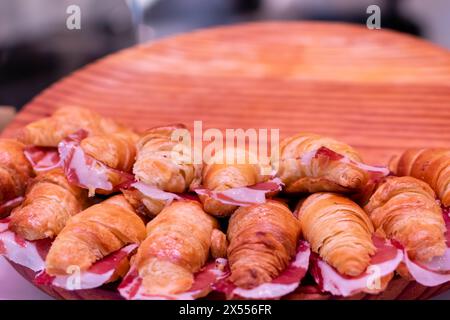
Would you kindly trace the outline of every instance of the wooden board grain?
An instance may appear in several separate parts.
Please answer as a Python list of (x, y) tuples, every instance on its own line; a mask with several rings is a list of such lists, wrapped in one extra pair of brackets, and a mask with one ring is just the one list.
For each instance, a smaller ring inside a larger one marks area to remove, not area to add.
[(431, 147), (448, 146), (450, 141), (450, 55), (448, 51), (414, 37), (383, 30), (369, 30), (361, 26), (332, 23), (295, 22), (281, 23), (276, 22), (232, 26), (200, 31), (134, 47), (105, 58), (78, 71), (52, 86), (29, 103), (3, 134), (11, 137), (19, 127), (31, 121), (47, 115), (59, 106), (78, 105), (95, 109), (103, 114), (115, 117), (139, 129), (180, 121), (192, 126), (194, 120), (203, 120), (205, 128), (280, 128), (282, 137), (301, 131), (312, 131), (344, 140), (359, 149), (367, 161), (376, 164), (384, 163), (394, 154), (408, 147), (426, 146)]
[[(232, 26), (200, 31), (134, 47), (107, 57), (78, 71), (55, 84), (40, 94), (24, 108), (1, 135), (14, 136), (19, 128), (32, 121), (48, 115), (60, 106), (77, 105), (94, 109), (105, 115), (112, 116), (140, 130), (162, 124), (183, 122), (191, 128), (194, 120), (202, 120), (204, 128), (279, 128), (282, 138), (300, 131), (311, 131), (344, 140), (360, 150), (367, 162), (374, 164), (385, 164), (391, 156), (408, 147), (441, 147), (450, 145), (450, 52), (414, 37), (383, 30), (369, 30), (360, 26), (332, 23), (294, 22), (275, 22)], [(426, 289), (415, 283), (401, 285), (392, 283), (392, 287), (380, 296), (362, 298), (428, 298), (449, 288), (445, 286)], [(83, 294), (56, 293), (47, 288), (42, 288), (48, 293), (61, 298), (83, 298)], [(318, 299), (317, 295), (299, 293), (294, 299)], [(93, 298), (89, 291), (84, 298)]]

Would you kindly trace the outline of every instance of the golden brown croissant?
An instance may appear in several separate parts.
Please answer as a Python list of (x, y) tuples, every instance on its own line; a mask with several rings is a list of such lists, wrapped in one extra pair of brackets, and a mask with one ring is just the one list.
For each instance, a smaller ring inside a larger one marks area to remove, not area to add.
[(135, 145), (139, 137), (131, 131), (125, 131), (123, 132), (109, 134), (105, 134), (90, 136), (81, 141), (81, 147), (85, 153), (111, 168), (126, 172), (131, 172), (136, 156), (136, 147)]
[[(132, 265), (136, 267), (143, 280), (142, 284), (147, 294), (161, 295), (166, 294), (174, 294), (184, 292), (190, 289), (194, 281), (194, 273), (198, 272), (206, 263), (211, 252), (223, 252), (224, 238), (218, 229), (218, 223), (214, 218), (203, 211), (199, 202), (186, 200), (188, 201), (175, 201), (161, 211), (157, 217), (147, 224), (147, 237), (138, 250), (132, 261)], [(214, 236), (214, 244), (218, 248), (212, 248), (212, 240)]]
[(331, 193), (316, 193), (306, 198), (298, 210), (299, 219), (303, 236), (310, 243), (312, 251), (320, 255), (321, 258), (330, 265), (337, 269), (340, 274), (351, 276), (357, 276), (366, 270), (370, 263), (370, 256), (375, 253), (375, 247), (372, 242), (373, 226), (369, 218), (366, 214), (357, 204), (345, 197)]
[[(330, 138), (308, 133), (301, 133), (283, 140), (280, 145), (280, 158), (279, 162), (273, 161), (278, 164), (278, 175), (285, 184), (285, 192), (307, 192), (330, 191), (342, 192), (355, 190), (359, 189), (365, 185), (369, 178), (368, 172), (356, 164), (361, 162), (361, 157), (353, 148), (346, 144)], [(332, 155), (320, 156), (316, 155), (316, 151), (323, 147), (331, 151)], [(342, 156), (351, 161), (337, 161), (336, 156)]]
[(82, 272), (88, 269), (97, 261), (131, 243), (140, 243), (145, 237), (145, 225), (122, 195), (117, 195), (87, 209), (71, 218), (64, 228), (56, 238), (51, 247), (46, 259), (46, 270), (49, 275), (66, 275), (69, 267), (74, 266), (78, 266)]
[(87, 198), (87, 192), (76, 186), (69, 184), (61, 169), (54, 169), (54, 170), (43, 172), (34, 178), (27, 189), (23, 203), (12, 211), (9, 228), (27, 240), (34, 240), (46, 238), (52, 238), (58, 234), (63, 228), (71, 216), (80, 212), (86, 206)]
[[(250, 186), (268, 180), (270, 176), (265, 173), (263, 166), (259, 163), (252, 163), (250, 157), (249, 152), (243, 150), (231, 148), (227, 148), (223, 152), (219, 152), (210, 160), (209, 164), (204, 164), (202, 172), (202, 183), (203, 187), (211, 191), (222, 191), (233, 188)], [(228, 216), (238, 208), (237, 206), (223, 203), (206, 194), (199, 196), (202, 202), (205, 211), (216, 216)], [(228, 153), (228, 162), (226, 157)]]
[[(5, 203), (16, 198), (24, 195), (28, 181), (33, 175), (33, 170), (30, 164), (24, 155), (24, 145), (18, 141), (7, 139), (0, 139), (0, 206)], [(4, 215), (10, 212), (3, 212)]]
[(263, 283), (270, 282), (286, 268), (295, 254), (300, 233), (299, 222), (288, 208), (282, 203), (269, 199), (266, 203), (239, 208), (230, 218), (227, 234), (229, 242), (228, 251), (228, 259), (231, 271), (230, 279), (236, 286), (247, 289), (253, 288)]
[(450, 149), (409, 149), (403, 153), (400, 157), (393, 158), (390, 164), (390, 168), (397, 176), (411, 176), (424, 181), (428, 183), (440, 199), (444, 206), (450, 206)]
[[(174, 126), (159, 127), (148, 130), (139, 140), (137, 145), (138, 151), (136, 161), (133, 168), (133, 172), (137, 180), (147, 185), (167, 192), (176, 193), (181, 193), (194, 188), (200, 184), (201, 176), (201, 164), (197, 164), (181, 161), (176, 156), (182, 157), (181, 143), (172, 139), (172, 135), (178, 130), (186, 130), (183, 125), (172, 125)], [(144, 198), (147, 200), (143, 203), (151, 215), (158, 214), (162, 209), (166, 203), (166, 201), (151, 198), (137, 192), (132, 193), (125, 193), (129, 201), (133, 203), (141, 203)]]
[(373, 223), (377, 233), (392, 239), (396, 240), (404, 246), (407, 251), (410, 258), (425, 261), (429, 260), (433, 257), (442, 255), (446, 249), (445, 238), (444, 234), (446, 230), (441, 210), (435, 200), (435, 195), (432, 189), (424, 182), (412, 177), (388, 177), (378, 187), (364, 208), (369, 215)]
[(54, 112), (50, 117), (44, 118), (29, 124), (24, 128), (19, 135), (19, 140), (28, 145), (44, 146), (49, 147), (56, 147), (60, 141), (69, 135), (81, 129), (88, 131), (90, 135), (103, 134), (109, 134), (128, 130), (111, 119), (102, 117), (96, 112), (86, 109), (78, 107), (63, 107)]

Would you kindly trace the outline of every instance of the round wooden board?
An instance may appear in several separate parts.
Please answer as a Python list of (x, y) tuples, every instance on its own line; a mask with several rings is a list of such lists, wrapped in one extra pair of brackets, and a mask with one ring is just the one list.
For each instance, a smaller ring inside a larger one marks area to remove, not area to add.
[[(203, 120), (203, 128), (278, 128), (282, 137), (302, 131), (316, 132), (346, 141), (362, 152), (367, 163), (384, 164), (393, 155), (408, 147), (437, 147), (450, 145), (450, 52), (414, 37), (383, 30), (369, 30), (360, 26), (333, 23), (293, 22), (275, 22), (231, 26), (200, 31), (134, 47), (107, 57), (78, 71), (50, 87), (28, 104), (4, 132), (2, 136), (14, 136), (17, 129), (32, 121), (48, 115), (60, 106), (77, 105), (94, 109), (105, 115), (111, 116), (140, 130), (159, 125), (181, 122), (192, 128), (194, 120)], [(447, 288), (442, 287), (407, 291), (411, 298), (429, 297)]]

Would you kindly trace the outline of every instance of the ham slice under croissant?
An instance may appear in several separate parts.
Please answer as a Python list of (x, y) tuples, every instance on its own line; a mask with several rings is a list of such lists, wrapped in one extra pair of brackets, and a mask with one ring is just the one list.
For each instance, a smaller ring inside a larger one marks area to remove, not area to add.
[(263, 283), (269, 282), (279, 275), (288, 265), (295, 254), (300, 233), (299, 223), (290, 210), (283, 203), (268, 199), (267, 203), (238, 208), (230, 218), (227, 234), (229, 242), (227, 254), (231, 272), (229, 280), (240, 288), (251, 289)]
[[(215, 154), (208, 164), (204, 164), (202, 172), (202, 186), (210, 191), (224, 191), (229, 189), (249, 186), (269, 180), (269, 175), (265, 174), (265, 168), (259, 163), (252, 164), (249, 152), (235, 148), (228, 148), (223, 151)], [(216, 216), (228, 216), (236, 210), (238, 206), (223, 203), (206, 194), (199, 196), (203, 204), (204, 210), (209, 213)]]
[(86, 154), (101, 162), (107, 166), (114, 169), (125, 172), (131, 172), (135, 161), (136, 153), (136, 147), (135, 145), (139, 137), (138, 135), (131, 131), (117, 132), (119, 133), (104, 134), (89, 136), (81, 141), (81, 147)]
[(411, 176), (424, 181), (428, 183), (435, 192), (445, 207), (446, 206), (450, 206), (450, 149), (409, 149), (403, 153), (400, 157), (393, 158), (390, 164), (390, 170), (399, 176)]
[(142, 220), (136, 214), (131, 206), (122, 195), (117, 195), (87, 209), (72, 218), (56, 238), (51, 247), (46, 259), (46, 272), (51, 275), (64, 275), (69, 273), (68, 270), (74, 266), (78, 266), (81, 271), (86, 271), (97, 261), (131, 243), (140, 243), (145, 237), (145, 226)]
[[(22, 143), (15, 140), (7, 139), (0, 139), (0, 207), (7, 202), (24, 195), (26, 188), (28, 182), (33, 175), (33, 170), (30, 164), (24, 155), (24, 146)], [(0, 216), (9, 213), (9, 210), (0, 210)]]
[(446, 249), (445, 234), (446, 229), (441, 210), (435, 199), (435, 195), (432, 189), (423, 181), (410, 177), (387, 177), (378, 187), (364, 208), (369, 215), (373, 223), (377, 233), (381, 234), (391, 239), (394, 239), (404, 246), (410, 258), (419, 261), (427, 261), (434, 257), (443, 255)]
[(190, 289), (194, 281), (194, 273), (198, 272), (206, 263), (211, 253), (218, 255), (223, 255), (226, 247), (226, 239), (218, 229), (218, 224), (216, 219), (204, 212), (200, 204), (196, 201), (185, 200), (187, 201), (175, 201), (161, 211), (152, 221), (147, 224), (147, 237), (142, 243), (133, 259), (131, 268), (137, 268), (139, 275), (142, 279), (142, 285), (146, 294), (161, 296), (185, 292)]
[(110, 134), (129, 130), (109, 118), (105, 118), (93, 111), (78, 107), (62, 107), (54, 112), (51, 116), (31, 123), (23, 128), (18, 137), (24, 144), (31, 145), (49, 147), (56, 147), (61, 140), (81, 129), (88, 131), (90, 135), (105, 134)]
[[(137, 180), (151, 188), (155, 188), (170, 193), (182, 193), (186, 191), (191, 190), (200, 184), (201, 176), (201, 165), (180, 161), (183, 157), (180, 142), (174, 140), (172, 136), (177, 130), (187, 130), (183, 125), (174, 125), (172, 126), (159, 127), (148, 130), (139, 140), (137, 144), (138, 151), (136, 161), (134, 165), (133, 172)], [(135, 205), (136, 209), (139, 205), (147, 215), (156, 215), (162, 210), (167, 202), (167, 199), (160, 199), (145, 195), (137, 190), (130, 192), (123, 192), (128, 200)], [(175, 156), (180, 156), (178, 160)]]
[(9, 228), (17, 234), (28, 240), (35, 240), (55, 237), (63, 228), (69, 219), (74, 215), (80, 212), (86, 206), (87, 200), (87, 192), (76, 186), (69, 184), (61, 169), (54, 169), (54, 170), (41, 173), (35, 178), (31, 182), (27, 189), (23, 203), (18, 207), (13, 210), (11, 214)]
[(341, 274), (349, 276), (357, 276), (364, 272), (369, 265), (370, 261), (370, 256), (375, 253), (375, 248), (372, 241), (372, 236), (374, 229), (372, 223), (367, 215), (357, 204), (345, 197), (331, 193), (316, 193), (305, 199), (298, 211), (302, 234), (310, 244), (312, 249), (315, 253), (319, 254), (322, 259), (337, 270)]
[[(336, 140), (318, 135), (309, 133), (301, 133), (283, 140), (280, 146), (280, 159), (278, 163), (278, 175), (285, 184), (285, 192), (309, 192), (328, 191), (343, 192), (356, 190), (362, 188), (367, 182), (369, 177), (368, 172), (356, 164), (361, 162), (361, 157), (353, 148), (346, 144)], [(321, 157), (315, 153), (322, 147), (325, 147), (340, 156), (345, 157), (351, 161), (338, 161), (331, 158), (335, 155)]]

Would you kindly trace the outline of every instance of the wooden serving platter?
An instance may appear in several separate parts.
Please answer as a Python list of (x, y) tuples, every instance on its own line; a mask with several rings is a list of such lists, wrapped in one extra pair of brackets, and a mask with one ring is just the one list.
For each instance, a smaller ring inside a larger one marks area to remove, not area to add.
[[(14, 136), (17, 130), (29, 122), (45, 116), (60, 106), (76, 105), (94, 109), (105, 115), (116, 118), (140, 130), (158, 125), (181, 122), (192, 128), (194, 120), (203, 120), (203, 128), (278, 128), (282, 137), (302, 131), (315, 132), (343, 140), (361, 151), (366, 162), (373, 164), (385, 164), (391, 156), (409, 147), (445, 147), (450, 145), (450, 52), (417, 38), (385, 30), (369, 30), (361, 26), (335, 23), (291, 22), (274, 22), (231, 26), (200, 31), (137, 46), (109, 56), (78, 71), (53, 85), (28, 103), (4, 132), (2, 136)], [(430, 288), (413, 297), (427, 297), (441, 290)]]

